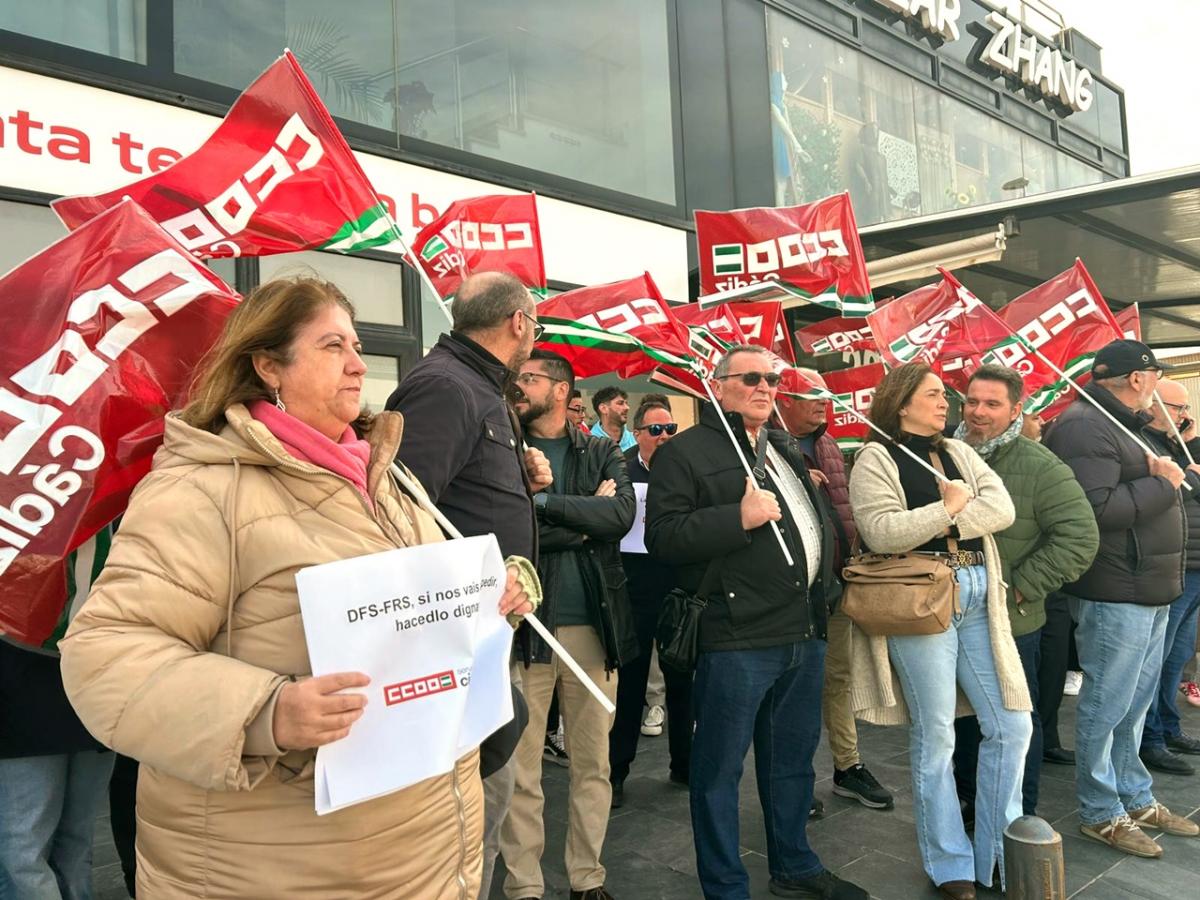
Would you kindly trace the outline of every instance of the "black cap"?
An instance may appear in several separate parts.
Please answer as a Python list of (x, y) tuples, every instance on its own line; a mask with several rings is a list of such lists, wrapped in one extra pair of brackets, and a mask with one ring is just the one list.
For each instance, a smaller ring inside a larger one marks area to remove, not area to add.
[(1157, 361), (1152, 350), (1145, 344), (1137, 341), (1124, 339), (1110, 342), (1098, 351), (1094, 359), (1091, 372), (1094, 378), (1120, 377), (1138, 371), (1150, 369), (1165, 371), (1172, 368)]

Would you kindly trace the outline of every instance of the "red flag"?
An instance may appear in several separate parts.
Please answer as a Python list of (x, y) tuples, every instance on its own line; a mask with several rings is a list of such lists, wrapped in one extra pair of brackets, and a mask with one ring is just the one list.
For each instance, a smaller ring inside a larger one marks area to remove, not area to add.
[(391, 221), (346, 142), (291, 52), (286, 52), (240, 95), (211, 137), (198, 150), (156, 174), (104, 194), (61, 198), (51, 205), (68, 228), (74, 229), (127, 196), (139, 204), (174, 238), (200, 258), (265, 255), (311, 249), (351, 251), (388, 243), (395, 237)]
[(797, 330), (795, 334), (796, 341), (802, 350), (811, 354), (819, 354), (860, 350), (876, 351), (876, 349), (869, 323), (862, 318), (852, 319), (841, 317), (832, 317)]
[(547, 289), (535, 194), (523, 194), (482, 196), (453, 202), (440, 217), (422, 229), (413, 241), (412, 250), (442, 297), (451, 297), (456, 293), (463, 279), (474, 272), (493, 270), (507, 272), (544, 297)]
[(882, 359), (891, 367), (918, 360), (929, 364), (942, 379), (961, 393), (970, 375), (983, 361), (984, 353), (1002, 342), (1012, 338), (1012, 331), (996, 314), (945, 270), (939, 270), (944, 278), (941, 282), (919, 288), (882, 306), (867, 318)]
[(747, 343), (756, 344), (767, 348), (790, 365), (795, 365), (795, 354), (788, 336), (784, 315), (781, 304), (775, 301), (754, 303), (740, 303), (729, 305), (735, 315)]
[(700, 293), (709, 294), (741, 288), (760, 282), (775, 282), (791, 294), (850, 316), (864, 316), (874, 308), (862, 248), (848, 194), (844, 193), (799, 207), (754, 208), (722, 212), (696, 211), (695, 217), (700, 269)]
[(1063, 410), (1073, 399), (1073, 393), (1068, 384), (1029, 349), (1037, 350), (1079, 384), (1089, 380), (1092, 358), (1101, 347), (1124, 336), (1120, 325), (1111, 312), (1082, 262), (1078, 260), (1071, 268), (1013, 300), (1000, 311), (999, 316), (1022, 340), (1009, 338), (990, 350), (985, 360), (1014, 368), (1024, 376), (1026, 389), (1025, 412), (1040, 415), (1046, 422)]
[(1116, 321), (1126, 339), (1141, 341), (1142, 337), (1139, 308), (1136, 302), (1114, 314)]
[(39, 645), (59, 627), (66, 593), (64, 557), (122, 512), (133, 487), (148, 470), (163, 433), (163, 416), (182, 402), (195, 365), (213, 343), (238, 296), (153, 222), (149, 214), (127, 201), (102, 214), (0, 278), (0, 438), (0, 630), (19, 641)]
[(602, 285), (581, 288), (551, 297), (538, 304), (538, 320), (546, 328), (540, 345), (561, 354), (570, 361), (577, 377), (614, 373), (625, 379), (653, 371), (659, 364), (686, 365), (692, 358), (687, 327), (677, 321), (648, 272), (639, 277)]

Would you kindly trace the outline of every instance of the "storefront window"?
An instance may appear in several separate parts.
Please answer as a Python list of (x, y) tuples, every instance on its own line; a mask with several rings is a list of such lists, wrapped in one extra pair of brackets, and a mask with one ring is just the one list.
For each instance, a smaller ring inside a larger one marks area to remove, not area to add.
[(405, 326), (401, 285), (403, 266), (400, 262), (389, 262), (335, 253), (310, 251), (261, 257), (259, 261), (260, 281), (264, 282), (279, 276), (314, 275), (336, 284), (355, 306), (358, 321), (384, 325)]
[[(781, 13), (767, 11), (776, 203), (791, 206), (848, 189), (860, 226), (982, 204), (1103, 179), (1099, 170), (1077, 163), (1050, 145), (1042, 144), (1003, 121), (822, 34)], [(1059, 172), (1059, 158), (1069, 171)]]
[(401, 24), (397, 31), (399, 55), (396, 83), (396, 123), (400, 134), (665, 203), (676, 202), (666, 0), (521, 0), (400, 0)]
[(0, 5), (0, 29), (9, 31), (132, 62), (146, 63), (145, 37), (145, 0), (39, 0), (35, 2), (12, 1)]
[(48, 206), (0, 201), (0, 275), (5, 274), (35, 254), (40, 252), (54, 242), (66, 236), (67, 231)]

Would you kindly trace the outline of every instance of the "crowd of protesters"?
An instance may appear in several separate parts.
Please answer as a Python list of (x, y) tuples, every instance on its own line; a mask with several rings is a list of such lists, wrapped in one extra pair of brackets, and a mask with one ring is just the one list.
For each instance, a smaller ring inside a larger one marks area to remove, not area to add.
[[(828, 870), (807, 839), (809, 817), (818, 813), (813, 762), (824, 723), (833, 757), (833, 793), (887, 811), (895, 800), (860, 757), (856, 721), (908, 726), (915, 830), (925, 871), (941, 897), (971, 900), (978, 885), (1005, 885), (1004, 829), (1021, 814), (1037, 814), (1041, 762), (1075, 764), (1081, 834), (1131, 855), (1161, 857), (1154, 831), (1194, 837), (1200, 828), (1159, 801), (1150, 770), (1187, 774), (1200, 743), (1181, 730), (1178, 687), (1195, 648), (1200, 576), (1200, 446), (1185, 392), (1142, 343), (1118, 340), (1097, 353), (1087, 391), (1046, 427), (1022, 411), (1025, 387), (1018, 372), (990, 364), (973, 372), (956, 428), (942, 380), (920, 362), (893, 368), (877, 387), (869, 415), (877, 429), (851, 461), (827, 432), (825, 401), (778, 396), (779, 375), (764, 348), (740, 344), (721, 357), (696, 426), (682, 430), (666, 397), (653, 394), (631, 411), (627, 393), (613, 386), (595, 392), (593, 427), (569, 361), (533, 345), (541, 333), (533, 297), (512, 277), (489, 272), (467, 278), (452, 305), (453, 325), (374, 416), (360, 408), (365, 368), (351, 304), (334, 285), (308, 277), (266, 283), (236, 309), (199, 375), (189, 406), (167, 417), (165, 441), (121, 521), (107, 562), (60, 645), (61, 663), (0, 643), (0, 896), (89, 898), (92, 826), (119, 752), (112, 821), (132, 822), (128, 786), (136, 776), (136, 858), (123, 847), (131, 896), (487, 898), (499, 857), (509, 900), (545, 897), (546, 828), (566, 819), (565, 863), (572, 900), (610, 900), (602, 857), (610, 809), (621, 807), (641, 734), (662, 733), (663, 711), (645, 699), (665, 598), (680, 589), (703, 601), (694, 672), (662, 666), (670, 781), (688, 792), (700, 890), (706, 898), (748, 899), (751, 883), (739, 851), (740, 779), (753, 746), (772, 895), (857, 900), (868, 892)], [(324, 817), (314, 812), (315, 749), (347, 736), (362, 713), (368, 676), (354, 671), (311, 677), (294, 577), (305, 566), (446, 539), (421, 502), (388, 473), (398, 462), (463, 535), (495, 534), (509, 572), (499, 609), (514, 624), (513, 720), (441, 776)], [(869, 635), (841, 608), (844, 564), (868, 552), (936, 558), (954, 570), (955, 614), (940, 634)], [(567, 809), (548, 817), (541, 767), (560, 722), (569, 781)], [(1072, 753), (1060, 743), (1057, 719), (1073, 634), (1083, 678)], [(539, 618), (617, 709), (610, 715), (523, 617), (538, 605)]]

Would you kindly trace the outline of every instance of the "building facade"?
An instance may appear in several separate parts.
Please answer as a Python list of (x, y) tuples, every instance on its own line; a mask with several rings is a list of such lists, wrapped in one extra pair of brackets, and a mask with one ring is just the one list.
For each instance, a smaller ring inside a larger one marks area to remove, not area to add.
[[(514, 190), (537, 190), (548, 274), (554, 288), (617, 280), (648, 270), (670, 299), (686, 300), (695, 259), (691, 211), (800, 203), (848, 189), (861, 226), (1119, 178), (1129, 171), (1123, 95), (1102, 73), (1099, 49), (1041, 2), (1011, 0), (370, 0), (338, 5), (312, 0), (41, 0), (0, 7), (0, 271), (7, 270), (65, 233), (46, 204), (57, 195), (106, 191), (166, 166), (201, 143), (238, 93), (284, 50), (293, 50), (405, 232), (411, 234), (456, 198)], [(244, 292), (272, 275), (310, 268), (338, 282), (358, 305), (372, 375), (368, 399), (377, 406), (446, 323), (397, 254), (381, 251), (346, 257), (322, 252), (213, 262), (214, 269)]]

